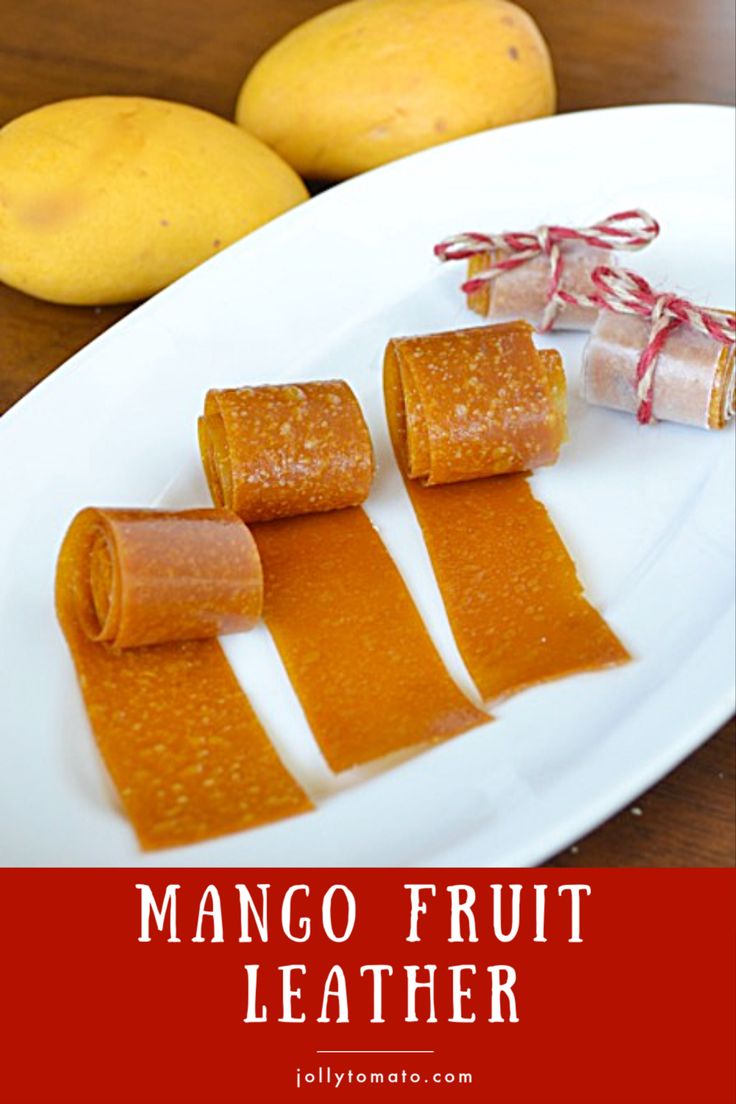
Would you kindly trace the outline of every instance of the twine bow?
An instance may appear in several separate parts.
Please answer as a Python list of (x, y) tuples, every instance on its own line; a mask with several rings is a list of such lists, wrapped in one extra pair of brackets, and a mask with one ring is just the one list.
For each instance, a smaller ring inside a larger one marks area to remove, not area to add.
[(648, 341), (639, 358), (636, 370), (637, 397), (638, 401), (637, 418), (640, 423), (648, 424), (652, 419), (654, 376), (658, 357), (670, 335), (682, 325), (686, 325), (724, 345), (736, 344), (736, 317), (732, 314), (699, 306), (674, 293), (660, 293), (654, 290), (645, 278), (629, 270), (600, 266), (593, 271), (591, 279), (596, 289), (592, 296), (575, 295), (561, 290), (560, 295), (563, 302), (621, 313), (637, 315), (651, 322)]
[(549, 257), (550, 273), (541, 330), (546, 331), (550, 329), (562, 304), (569, 301), (562, 293), (561, 286), (564, 274), (564, 244), (580, 242), (605, 250), (637, 250), (651, 243), (659, 232), (659, 225), (653, 217), (640, 208), (617, 213), (587, 228), (572, 228), (554, 225), (542, 226), (531, 232), (512, 232), (490, 235), (471, 232), (453, 236), (445, 239), (434, 247), (434, 253), (442, 261), (466, 259), (476, 254), (500, 250), (505, 256), (462, 285), (462, 289), (467, 295), (479, 290), (502, 273), (518, 267), (541, 255)]

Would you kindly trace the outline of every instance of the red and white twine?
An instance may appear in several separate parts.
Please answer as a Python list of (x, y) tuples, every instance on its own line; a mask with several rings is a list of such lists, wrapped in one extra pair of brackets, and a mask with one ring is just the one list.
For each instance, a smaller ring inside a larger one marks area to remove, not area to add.
[(564, 245), (578, 241), (605, 250), (637, 250), (651, 243), (659, 233), (659, 225), (653, 217), (641, 209), (633, 209), (617, 213), (587, 228), (573, 228), (553, 225), (540, 227), (531, 232), (511, 232), (489, 235), (472, 232), (456, 235), (445, 239), (434, 247), (434, 253), (442, 261), (466, 259), (474, 255), (498, 250), (504, 254), (503, 258), (464, 283), (461, 289), (468, 294), (478, 291), (502, 273), (518, 267), (541, 255), (549, 257), (550, 273), (541, 330), (546, 331), (552, 327), (562, 303), (569, 302), (561, 291), (564, 274)]
[[(676, 294), (656, 292), (644, 277), (628, 270), (602, 266), (594, 270), (591, 278), (596, 290), (591, 296), (576, 295), (563, 291), (559, 292), (562, 302), (622, 313), (638, 315), (651, 323), (648, 341), (639, 358), (636, 371), (637, 398), (638, 402), (637, 417), (640, 423), (647, 424), (652, 420), (654, 378), (658, 358), (669, 336), (683, 324), (727, 347), (736, 343), (736, 319), (733, 314), (699, 306)], [(731, 380), (727, 404), (727, 418), (734, 414), (733, 380)]]

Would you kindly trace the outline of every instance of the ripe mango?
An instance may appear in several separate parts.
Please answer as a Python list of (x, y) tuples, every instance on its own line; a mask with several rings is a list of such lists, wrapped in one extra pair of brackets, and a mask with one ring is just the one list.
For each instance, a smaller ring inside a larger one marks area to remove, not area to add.
[(101, 96), (52, 103), (18, 118), (0, 130), (0, 280), (31, 295), (66, 304), (103, 304), (136, 300), (154, 293), (222, 248), (308, 197), (298, 175), (272, 151), (233, 123), (191, 106), (145, 98)]
[(236, 121), (276, 151), (302, 175), (310, 178), (341, 179), (432, 145), (487, 128), (550, 114), (555, 110), (555, 82), (547, 46), (528, 13), (506, 0), (353, 0), (323, 12), (288, 33), (259, 59), (242, 86), (236, 107)]

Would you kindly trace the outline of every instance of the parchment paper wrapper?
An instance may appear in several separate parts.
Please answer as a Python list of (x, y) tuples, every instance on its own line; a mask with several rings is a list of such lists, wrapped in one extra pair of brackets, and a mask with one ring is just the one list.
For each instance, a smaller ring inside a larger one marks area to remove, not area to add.
[[(467, 294), (468, 306), (475, 312), (492, 320), (525, 319), (537, 329), (542, 327), (547, 292), (550, 281), (550, 265), (548, 256), (541, 255), (517, 267), (500, 274), (478, 291)], [(574, 242), (563, 246), (564, 270), (561, 288), (575, 295), (591, 295), (595, 290), (590, 277), (597, 266), (615, 264), (615, 257), (610, 250), (599, 249), (581, 242)], [(552, 329), (591, 330), (598, 312), (593, 308), (560, 304)], [(471, 257), (468, 263), (468, 279), (473, 278), (493, 264), (498, 263), (510, 255), (504, 251), (497, 250)]]
[[(653, 392), (653, 418), (711, 429), (722, 429), (734, 415), (734, 349), (700, 333), (685, 324), (669, 336), (656, 362)], [(602, 311), (597, 320), (583, 351), (582, 394), (589, 403), (635, 413), (639, 404), (636, 387), (636, 369), (639, 358), (649, 339), (651, 324), (638, 316)]]

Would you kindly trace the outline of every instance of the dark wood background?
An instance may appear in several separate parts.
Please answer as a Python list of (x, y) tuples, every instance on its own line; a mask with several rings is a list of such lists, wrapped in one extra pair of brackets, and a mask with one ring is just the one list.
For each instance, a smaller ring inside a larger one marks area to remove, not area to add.
[[(290, 27), (332, 4), (323, 0), (96, 0), (5, 0), (0, 23), (0, 123), (49, 101), (98, 93), (142, 94), (184, 101), (231, 117), (240, 83), (255, 59)], [(687, 101), (734, 102), (734, 0), (524, 0), (523, 6), (536, 18), (551, 48), (558, 81), (560, 111), (642, 102)], [(552, 865), (736, 865), (736, 827), (734, 729), (732, 721), (668, 777), (622, 813), (552, 861)], [(60, 363), (125, 314), (131, 307), (67, 308), (43, 303), (0, 287), (0, 411), (7, 408)]]

